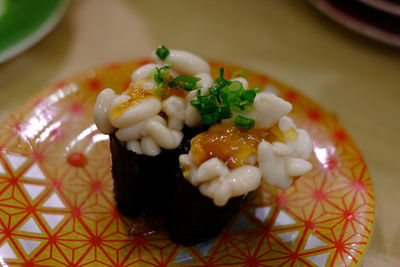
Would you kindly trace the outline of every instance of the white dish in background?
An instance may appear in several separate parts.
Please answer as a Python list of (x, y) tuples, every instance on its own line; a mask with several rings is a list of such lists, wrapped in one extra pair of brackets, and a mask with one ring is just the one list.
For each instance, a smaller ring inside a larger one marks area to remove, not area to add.
[(398, 3), (388, 0), (357, 0), (371, 6), (377, 9), (400, 16), (400, 2)]
[(363, 4), (363, 2), (353, 1), (314, 0), (308, 0), (312, 5), (324, 14), (342, 25), (354, 31), (379, 41), (395, 46), (400, 47), (400, 27), (395, 26), (400, 24), (400, 16), (393, 15), (374, 8), (369, 5)]

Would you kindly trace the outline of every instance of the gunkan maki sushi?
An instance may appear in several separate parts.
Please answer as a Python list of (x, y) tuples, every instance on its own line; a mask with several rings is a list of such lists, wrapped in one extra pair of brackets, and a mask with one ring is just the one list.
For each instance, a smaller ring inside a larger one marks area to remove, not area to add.
[(307, 132), (297, 128), (287, 115), (291, 109), (291, 104), (271, 93), (261, 92), (258, 87), (248, 88), (248, 81), (243, 77), (225, 79), (223, 67), (215, 81), (211, 77), (208, 63), (196, 55), (184, 51), (169, 50), (161, 45), (153, 55), (154, 63), (146, 64), (133, 72), (131, 85), (119, 96), (111, 89), (105, 89), (99, 94), (94, 110), (96, 125), (101, 132), (110, 135), (110, 146), (112, 157), (112, 173), (114, 185), (114, 197), (119, 211), (126, 216), (163, 216), (166, 220), (166, 227), (171, 239), (180, 244), (192, 245), (215, 237), (225, 228), (254, 190), (260, 186), (262, 180), (282, 188), (290, 186), (293, 180), (310, 169), (311, 165), (307, 160), (312, 150), (312, 142)]

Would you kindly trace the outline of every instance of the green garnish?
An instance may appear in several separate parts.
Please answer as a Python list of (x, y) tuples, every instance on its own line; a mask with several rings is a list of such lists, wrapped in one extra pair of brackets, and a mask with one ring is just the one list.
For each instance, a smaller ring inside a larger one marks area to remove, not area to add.
[(152, 77), (157, 84), (157, 87), (155, 91), (157, 95), (162, 96), (164, 96), (166, 93), (163, 89), (167, 87), (168, 85), (168, 79), (170, 75), (169, 71), (168, 71), (173, 65), (173, 63), (168, 63), (162, 67), (158, 68), (157, 66), (151, 73), (150, 71), (150, 77)]
[(240, 115), (239, 115), (235, 117), (234, 124), (235, 126), (239, 126), (244, 128), (248, 130), (249, 130), (254, 127), (255, 123), (255, 120), (253, 119), (244, 117)]
[[(168, 87), (181, 88), (188, 91), (197, 90), (197, 99), (191, 101), (190, 104), (199, 110), (201, 115), (203, 124), (210, 125), (232, 117), (232, 111), (240, 111), (244, 110), (252, 105), (256, 96), (261, 90), (257, 87), (251, 89), (245, 90), (242, 83), (238, 81), (229, 81), (224, 78), (224, 69), (220, 68), (219, 73), (219, 77), (214, 80), (213, 86), (209, 88), (209, 95), (201, 96), (201, 90), (198, 89), (197, 82), (202, 79), (192, 76), (179, 76), (171, 80), (171, 76), (169, 70), (173, 65), (173, 63), (168, 63), (161, 68), (156, 67), (150, 74), (149, 77), (154, 79), (157, 84), (155, 91), (161, 98), (167, 93), (164, 89)], [(248, 130), (255, 126), (255, 120), (238, 115), (234, 120), (234, 125), (242, 127)], [(164, 45), (158, 47), (155, 53), (161, 60), (165, 60), (169, 56), (170, 52)], [(238, 70), (232, 73), (232, 78), (239, 76), (246, 77), (246, 73), (242, 70)]]
[(223, 77), (224, 75), (224, 69), (222, 68), (220, 68), (220, 72), (219, 70), (220, 76), (214, 80), (214, 84), (213, 86), (209, 88), (209, 92), (214, 95), (218, 95), (221, 93), (221, 89), (226, 86), (230, 85), (232, 82), (227, 80)]
[(162, 45), (158, 47), (155, 53), (156, 53), (156, 54), (161, 60), (165, 60), (168, 56), (170, 54), (169, 50), (164, 46)]
[(244, 78), (246, 78), (246, 72), (243, 70), (237, 70), (233, 72), (231, 77), (234, 78), (238, 76), (240, 76)]
[[(224, 69), (220, 67), (220, 76), (214, 80), (213, 86), (209, 88), (210, 95), (201, 96), (201, 91), (198, 90), (197, 95), (197, 99), (190, 102), (190, 104), (199, 110), (201, 115), (203, 124), (210, 125), (219, 122), (223, 119), (227, 119), (232, 117), (232, 110), (237, 111), (241, 111), (249, 107), (253, 104), (256, 94), (260, 91), (259, 88), (255, 87), (251, 89), (245, 90), (242, 83), (238, 81), (229, 81), (224, 78)], [(234, 121), (235, 125), (240, 126), (246, 129), (250, 129), (254, 127), (255, 121), (252, 119), (246, 118), (242, 116), (237, 116)]]
[(155, 92), (161, 97), (165, 95), (166, 93), (164, 89), (168, 87), (182, 88), (188, 91), (197, 89), (197, 82), (202, 79), (197, 77), (191, 76), (179, 76), (171, 80), (171, 76), (168, 70), (173, 67), (173, 63), (170, 62), (161, 67), (157, 67), (150, 72), (149, 78), (153, 78), (157, 85)]
[(202, 79), (197, 77), (191, 76), (178, 76), (168, 83), (170, 87), (182, 88), (188, 91), (191, 91), (197, 88), (197, 87), (196, 83)]
[(157, 87), (155, 90), (156, 94), (161, 97), (166, 95), (166, 93), (163, 89), (165, 88)]

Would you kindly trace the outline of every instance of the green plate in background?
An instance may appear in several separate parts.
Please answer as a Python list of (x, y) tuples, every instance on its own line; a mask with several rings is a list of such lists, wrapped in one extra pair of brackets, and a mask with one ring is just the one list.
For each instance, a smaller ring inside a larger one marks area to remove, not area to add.
[(0, 0), (0, 63), (5, 61), (14, 56), (22, 52), (33, 45), (41, 39), (55, 27), (67, 8), (68, 0)]

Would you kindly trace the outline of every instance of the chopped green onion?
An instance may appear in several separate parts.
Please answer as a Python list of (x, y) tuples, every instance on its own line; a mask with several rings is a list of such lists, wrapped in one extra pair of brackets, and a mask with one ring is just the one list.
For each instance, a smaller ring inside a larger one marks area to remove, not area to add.
[[(243, 84), (239, 81), (229, 81), (224, 78), (224, 69), (220, 68), (219, 73), (219, 77), (214, 80), (214, 84), (209, 89), (209, 95), (201, 96), (201, 91), (197, 90), (197, 99), (190, 102), (192, 106), (198, 109), (202, 118), (203, 124), (211, 124), (219, 122), (224, 119), (232, 118), (232, 111), (242, 111), (252, 105), (257, 93), (260, 91), (258, 87), (246, 90), (243, 88)], [(236, 125), (250, 130), (256, 124), (254, 119), (244, 117), (239, 115), (235, 118), (234, 123)], [(171, 85), (178, 85), (186, 89), (181, 83), (185, 85), (190, 84), (189, 88), (195, 83), (191, 76), (183, 76), (183, 78), (176, 77)], [(244, 72), (239, 72), (243, 75)], [(178, 81), (175, 80), (179, 78)]]
[(191, 106), (192, 106), (200, 110), (200, 101), (196, 100), (191, 100), (190, 102)]
[(158, 84), (164, 83), (163, 82), (165, 78), (161, 70), (161, 69), (156, 67), (155, 70), (154, 77), (153, 75), (154, 81)]
[(165, 60), (168, 56), (170, 53), (170, 52), (165, 46), (161, 45), (161, 46), (157, 48), (156, 52), (155, 52), (158, 57), (162, 60)]
[(203, 124), (208, 125), (214, 124), (214, 123), (218, 122), (219, 114), (218, 110), (217, 110), (213, 112), (208, 114), (203, 114), (202, 117)]
[(237, 70), (233, 72), (231, 77), (234, 78), (238, 76), (240, 76), (244, 78), (246, 78), (246, 72), (243, 70)]
[(255, 123), (255, 120), (253, 119), (244, 117), (240, 115), (239, 115), (235, 117), (234, 124), (235, 126), (239, 126), (248, 130), (249, 130), (254, 127)]
[(151, 77), (153, 78), (157, 85), (156, 91), (157, 95), (162, 96), (164, 96), (166, 94), (163, 89), (167, 87), (168, 85), (168, 79), (170, 76), (170, 74), (168, 70), (174, 65), (172, 64), (174, 63), (170, 62), (159, 68), (157, 67), (153, 70), (150, 73)]
[(217, 96), (220, 94), (220, 89), (222, 89), (218, 86), (212, 86), (214, 87), (210, 87), (209, 90), (210, 94)]
[(216, 111), (217, 110), (218, 110), (217, 102), (217, 98), (215, 96), (211, 95), (208, 95), (204, 96), (199, 96), (198, 99), (200, 103), (200, 113), (203, 114), (211, 113)]
[(178, 76), (168, 83), (170, 87), (182, 88), (188, 91), (195, 90), (197, 87), (196, 83), (202, 79), (197, 77), (191, 76)]
[(167, 93), (162, 89), (164, 88), (158, 87), (155, 89), (156, 94), (161, 97), (165, 95)]
[(227, 119), (232, 117), (231, 111), (229, 106), (221, 106), (220, 109), (220, 118), (223, 119)]
[(253, 90), (244, 90), (241, 96), (241, 99), (244, 100), (248, 101), (249, 103), (253, 103), (256, 96), (256, 92)]
[(219, 72), (220, 74), (220, 75), (215, 81), (216, 83), (221, 85), (226, 86), (232, 83), (231, 81), (225, 79), (224, 76), (224, 68), (220, 68)]

